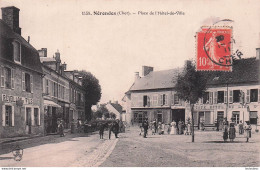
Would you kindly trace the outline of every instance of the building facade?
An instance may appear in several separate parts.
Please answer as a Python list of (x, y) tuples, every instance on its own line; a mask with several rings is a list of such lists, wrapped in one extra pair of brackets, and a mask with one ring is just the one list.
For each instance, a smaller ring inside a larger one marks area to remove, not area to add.
[(21, 36), (21, 29), (19, 26), (19, 9), (15, 7), (2, 8), (2, 20), (0, 20), (0, 42), (1, 46), (0, 51), (0, 73), (1, 77), (0, 82), (0, 93), (1, 97), (0, 110), (1, 115), (0, 118), (1, 122), (0, 129), (0, 137), (8, 137), (28, 135), (44, 135), (44, 129), (43, 103), (42, 92), (42, 79), (43, 73), (38, 53), (32, 45)]
[[(202, 98), (194, 105), (194, 121), (195, 127), (200, 127), (200, 123), (204, 122), (205, 126), (214, 128), (217, 121), (221, 130), (224, 118), (237, 124), (241, 121), (244, 122), (249, 121), (253, 129), (257, 128), (257, 125), (260, 125), (259, 118), (260, 103), (259, 60), (259, 48), (257, 48), (257, 58), (250, 58), (235, 60), (233, 64), (232, 72), (204, 72), (205, 76), (207, 76), (207, 89)], [(137, 72), (136, 74), (136, 78), (134, 83), (126, 93), (123, 99), (126, 103), (125, 108), (126, 112), (125, 116), (128, 123), (141, 123), (146, 116), (150, 122), (155, 119), (160, 122), (169, 123), (172, 121), (187, 120), (187, 118), (191, 118), (191, 111), (189, 103), (179, 100), (174, 89), (177, 76), (181, 71), (178, 69), (159, 71), (154, 72), (150, 67), (143, 66), (143, 75), (141, 78)]]

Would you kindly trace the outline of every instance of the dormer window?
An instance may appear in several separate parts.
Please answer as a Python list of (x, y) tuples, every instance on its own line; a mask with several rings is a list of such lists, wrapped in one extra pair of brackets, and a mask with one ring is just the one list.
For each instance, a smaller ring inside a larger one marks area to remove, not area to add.
[(13, 44), (13, 54), (14, 62), (19, 63), (17, 64), (21, 64), (21, 45), (18, 41), (14, 41), (12, 44)]

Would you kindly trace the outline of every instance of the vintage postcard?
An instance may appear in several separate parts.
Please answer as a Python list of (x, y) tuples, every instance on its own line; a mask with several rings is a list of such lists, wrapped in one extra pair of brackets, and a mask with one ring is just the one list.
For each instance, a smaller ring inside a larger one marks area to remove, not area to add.
[(260, 1), (256, 0), (164, 0), (99, 0), (95, 1), (87, 0), (0, 0), (1, 13), (0, 19), (0, 170), (22, 170), (40, 167), (84, 167), (170, 167), (174, 168), (193, 167), (230, 167), (251, 170), (258, 170), (260, 166), (260, 69)]

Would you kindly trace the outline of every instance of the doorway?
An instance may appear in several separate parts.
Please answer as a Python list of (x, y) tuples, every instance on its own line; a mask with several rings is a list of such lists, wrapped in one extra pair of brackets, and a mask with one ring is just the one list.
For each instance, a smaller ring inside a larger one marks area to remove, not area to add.
[(223, 129), (224, 112), (222, 111), (218, 111), (217, 114), (217, 120), (218, 124), (219, 128), (218, 126), (219, 130), (221, 130)]
[(177, 124), (180, 120), (184, 122), (185, 122), (185, 109), (173, 109), (172, 112), (172, 121), (175, 121)]
[(31, 134), (31, 122), (32, 124), (31, 115), (31, 108), (26, 108), (26, 132), (27, 134)]

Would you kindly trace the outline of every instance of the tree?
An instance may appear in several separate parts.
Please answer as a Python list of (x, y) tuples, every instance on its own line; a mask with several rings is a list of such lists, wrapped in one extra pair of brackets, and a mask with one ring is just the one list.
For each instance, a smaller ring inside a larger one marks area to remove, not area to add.
[(194, 65), (191, 60), (187, 61), (183, 71), (179, 76), (178, 74), (177, 81), (175, 87), (174, 87), (176, 91), (179, 98), (185, 101), (190, 104), (192, 119), (192, 142), (194, 142), (194, 118), (193, 114), (194, 110), (194, 105), (198, 100), (198, 99), (202, 97), (206, 89), (206, 85), (207, 81), (206, 77), (202, 72), (196, 71), (195, 65)]
[(112, 112), (109, 113), (110, 115), (109, 114), (110, 118), (115, 120), (116, 118), (116, 114)]
[(87, 120), (91, 120), (91, 109), (92, 105), (96, 105), (99, 101), (101, 97), (101, 87), (99, 83), (99, 80), (91, 73), (84, 70), (83, 70), (79, 72), (79, 74), (82, 78), (82, 85), (84, 89), (85, 93), (85, 113)]

